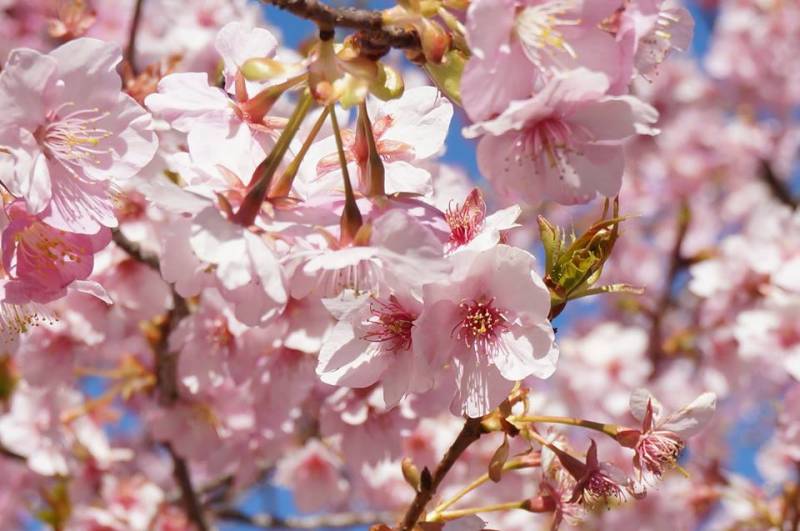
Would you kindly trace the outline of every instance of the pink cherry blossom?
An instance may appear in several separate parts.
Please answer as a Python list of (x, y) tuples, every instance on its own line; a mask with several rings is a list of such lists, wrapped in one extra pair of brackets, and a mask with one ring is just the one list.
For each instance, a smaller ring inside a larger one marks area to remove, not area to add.
[(676, 466), (678, 457), (685, 446), (687, 439), (698, 432), (710, 421), (716, 406), (716, 396), (712, 393), (704, 393), (689, 404), (673, 414), (665, 415), (662, 405), (645, 389), (637, 389), (631, 394), (630, 405), (633, 416), (642, 422), (641, 430), (625, 429), (617, 433), (617, 437), (621, 444), (635, 450), (634, 467), (637, 471), (638, 488), (643, 490), (647, 485), (653, 485), (656, 479), (660, 479), (667, 468)]
[[(97, 233), (102, 227), (116, 227), (110, 195), (116, 184), (132, 177), (152, 159), (158, 144), (148, 114), (130, 97), (120, 92), (120, 79), (115, 69), (121, 58), (118, 47), (94, 39), (82, 38), (67, 43), (46, 55), (27, 49), (18, 49), (11, 54), (0, 76), (0, 103), (9, 110), (0, 119), (0, 165), (5, 157), (14, 164), (14, 173), (5, 183), (13, 194), (24, 199), (32, 214), (42, 214), (44, 222), (58, 229), (87, 234)], [(91, 98), (86, 88), (92, 86)]]
[(604, 76), (583, 69), (556, 76), (532, 99), (514, 101), (499, 117), (473, 125), (464, 131), (468, 137), (482, 136), (478, 149), (478, 160), (481, 170), (501, 194), (512, 199), (518, 198), (535, 205), (548, 198), (566, 204), (586, 202), (599, 193), (608, 197), (616, 195), (620, 189), (624, 163), (622, 141), (638, 133), (654, 133), (650, 126), (658, 118), (655, 109), (630, 96), (607, 96), (608, 82)]
[(449, 252), (464, 249), (482, 251), (500, 243), (507, 243), (508, 231), (519, 226), (515, 221), (519, 217), (521, 210), (518, 206), (514, 205), (486, 216), (486, 205), (479, 189), (475, 187), (460, 205), (451, 205), (445, 214), (445, 218), (451, 231), (447, 247)]
[(553, 346), (553, 332), (547, 317), (550, 305), (549, 292), (534, 269), (536, 259), (526, 252), (503, 244), (481, 253), (462, 252), (453, 256), (453, 272), (445, 282), (429, 284), (424, 287), (424, 307), (412, 331), (412, 340), (417, 350), (437, 364), (454, 363), (459, 390), (453, 401), (452, 411), (474, 417), (482, 416), (498, 405), (511, 390), (515, 382), (532, 375), (538, 378), (547, 378), (554, 372), (559, 350)]
[(553, 451), (561, 464), (568, 473), (574, 477), (575, 483), (570, 503), (578, 502), (590, 509), (613, 506), (625, 502), (629, 497), (629, 491), (625, 479), (617, 469), (607, 463), (601, 463), (598, 458), (597, 443), (592, 439), (584, 463), (554, 445), (547, 447)]
[(310, 439), (301, 450), (290, 455), (279, 463), (276, 473), (276, 480), (278, 484), (291, 488), (296, 494), (296, 504), (301, 511), (312, 512), (327, 508), (337, 508), (346, 498), (348, 486), (339, 468), (339, 461), (331, 451), (318, 441)]
[(421, 309), (421, 303), (413, 297), (401, 293), (389, 295), (386, 299), (364, 295), (354, 300), (351, 308), (345, 312), (323, 343), (319, 355), (318, 373), (322, 381), (329, 384), (359, 388), (368, 387), (380, 381), (383, 387), (383, 399), (388, 407), (397, 404), (409, 392), (424, 392), (433, 384), (427, 360), (414, 352), (412, 341), (412, 329)]
[(45, 303), (64, 296), (68, 288), (97, 293), (106, 300), (101, 287), (95, 283), (86, 280), (93, 271), (94, 255), (110, 243), (111, 236), (108, 228), (102, 226), (96, 234), (84, 234), (68, 232), (54, 228), (41, 219), (49, 216), (36, 216), (29, 213), (23, 201), (14, 201), (6, 210), (9, 221), (2, 234), (3, 266), (9, 277), (5, 282), (6, 299), (10, 302), (34, 302)]
[(569, 0), (505, 0), (499, 3), (489, 0), (478, 0), (471, 3), (467, 15), (467, 35), (473, 55), (466, 66), (462, 82), (462, 95), (467, 113), (473, 121), (486, 120), (502, 113), (512, 101), (528, 99), (555, 73), (586, 67), (603, 74), (615, 93), (624, 88), (631, 76), (632, 64), (626, 57), (631, 44), (617, 39), (603, 28), (603, 20), (614, 14), (613, 2)]

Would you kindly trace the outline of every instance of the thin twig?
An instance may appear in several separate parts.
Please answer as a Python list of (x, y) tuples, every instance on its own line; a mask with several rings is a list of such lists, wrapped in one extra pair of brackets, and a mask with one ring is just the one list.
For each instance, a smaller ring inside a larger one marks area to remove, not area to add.
[(675, 280), (680, 272), (688, 265), (688, 261), (683, 258), (682, 253), (683, 244), (690, 224), (691, 215), (687, 204), (683, 202), (679, 207), (675, 240), (670, 255), (670, 260), (667, 273), (661, 293), (651, 313), (651, 320), (647, 351), (651, 359), (652, 365), (650, 378), (653, 379), (658, 373), (664, 356), (662, 323), (664, 316), (675, 303), (673, 291)]
[(123, 234), (119, 228), (114, 228), (112, 231), (112, 238), (115, 244), (127, 253), (131, 258), (144, 264), (157, 271), (160, 271), (159, 259), (157, 255), (151, 252), (144, 250), (140, 244), (132, 241)]
[(423, 472), (419, 490), (404, 516), (402, 522), (399, 527), (399, 531), (412, 531), (424, 512), (427, 505), (436, 493), (438, 488), (452, 467), (461, 455), (469, 446), (480, 438), (483, 432), (480, 418), (468, 418), (459, 434), (440, 461), (431, 477), (427, 469)]
[(141, 20), (144, 0), (136, 0), (133, 14), (129, 30), (127, 45), (124, 52), (124, 58), (131, 70), (134, 74), (138, 73), (135, 64), (136, 41)]
[(0, 456), (10, 459), (18, 461), (27, 461), (26, 457), (11, 450), (3, 446), (0, 446)]
[(236, 509), (228, 508), (215, 512), (219, 519), (245, 524), (266, 529), (305, 529), (338, 528), (369, 525), (390, 521), (393, 515), (386, 513), (362, 512), (339, 513), (315, 516), (297, 517), (282, 517), (266, 514), (248, 515)]
[[(160, 325), (159, 341), (154, 347), (157, 397), (161, 405), (167, 407), (172, 406), (179, 398), (177, 379), (177, 368), (178, 354), (169, 350), (169, 337), (181, 320), (189, 314), (189, 309), (185, 299), (172, 286), (173, 305)], [(199, 531), (205, 531), (209, 529), (199, 497), (192, 484), (188, 463), (176, 453), (169, 443), (163, 443), (173, 462), (173, 474), (181, 492), (181, 498), (188, 517)], [(140, 245), (130, 240), (118, 229), (113, 229), (112, 234), (114, 242), (132, 258), (147, 265), (157, 271), (161, 270), (158, 256), (142, 249)]]
[(318, 0), (261, 0), (265, 3), (290, 12), (299, 17), (313, 21), (323, 30), (330, 31), (337, 27), (359, 30), (355, 37), (358, 44), (367, 55), (373, 58), (378, 58), (388, 52), (390, 48), (416, 50), (420, 48), (420, 38), (415, 30), (384, 24), (382, 13), (378, 11), (348, 7), (331, 7)]
[(192, 483), (188, 465), (184, 459), (175, 452), (170, 444), (166, 442), (165, 446), (171, 456), (173, 463), (173, 475), (181, 490), (183, 502), (189, 518), (191, 522), (195, 524), (199, 531), (207, 531), (209, 528), (206, 522), (203, 508), (196, 494)]
[(800, 200), (794, 198), (786, 184), (776, 176), (770, 163), (766, 161), (762, 160), (760, 170), (758, 174), (761, 179), (768, 187), (774, 197), (780, 202), (793, 209), (797, 209), (800, 204)]

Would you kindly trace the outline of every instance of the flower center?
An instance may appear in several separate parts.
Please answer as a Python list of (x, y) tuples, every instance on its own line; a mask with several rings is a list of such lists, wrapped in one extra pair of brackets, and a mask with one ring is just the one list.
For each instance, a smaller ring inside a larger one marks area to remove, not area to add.
[(445, 215), (445, 219), (451, 230), (450, 238), (448, 243), (449, 251), (468, 243), (474, 239), (483, 227), (485, 216), (485, 203), (479, 192), (476, 188), (469, 195), (465, 200), (463, 204), (455, 208), (449, 207)]
[(622, 487), (599, 469), (590, 474), (583, 491), (583, 500), (584, 504), (590, 507), (594, 507), (603, 505), (608, 506), (618, 505), (622, 503), (626, 500), (626, 494)]
[(393, 352), (409, 350), (412, 342), (411, 333), (416, 316), (402, 306), (393, 294), (386, 303), (375, 299), (370, 304), (370, 311), (372, 315), (363, 323), (366, 331), (362, 337), (365, 341), (385, 343), (387, 349)]
[(564, 53), (573, 58), (577, 57), (575, 51), (565, 39), (560, 27), (577, 25), (581, 22), (576, 18), (572, 18), (567, 14), (574, 11), (577, 6), (575, 0), (553, 0), (546, 3), (524, 8), (517, 16), (515, 23), (515, 31), (526, 55), (535, 65), (541, 68), (545, 68), (547, 63), (559, 65), (558, 56)]
[(68, 102), (47, 114), (47, 124), (39, 127), (34, 135), (47, 156), (62, 163), (72, 174), (75, 170), (71, 167), (77, 167), (87, 162), (99, 164), (98, 156), (107, 154), (110, 150), (97, 148), (102, 141), (112, 136), (110, 131), (96, 126), (97, 122), (107, 117), (109, 113), (100, 111), (96, 108), (79, 110), (74, 111), (62, 117), (59, 112), (74, 103)]
[(647, 469), (660, 478), (663, 473), (665, 467), (671, 467), (675, 465), (680, 454), (684, 447), (684, 443), (674, 434), (670, 432), (662, 431), (643, 435), (638, 444), (636, 450), (638, 458), (642, 467)]
[(461, 302), (459, 306), (462, 313), (462, 320), (454, 327), (453, 332), (458, 339), (464, 340), (467, 346), (471, 348), (476, 348), (480, 351), (484, 352), (494, 346), (500, 334), (508, 329), (509, 321), (502, 311), (494, 306), (495, 298), (487, 299), (482, 297), (481, 299)]
[(210, 322), (207, 331), (207, 340), (210, 345), (220, 349), (228, 348), (233, 346), (234, 337), (229, 328), (227, 323), (224, 318), (219, 317)]
[(536, 174), (546, 173), (551, 169), (556, 169), (562, 178), (569, 178), (573, 171), (572, 166), (568, 158), (569, 154), (579, 155), (583, 154), (575, 147), (581, 143), (591, 141), (592, 137), (591, 133), (583, 127), (572, 124), (558, 116), (551, 116), (529, 125), (518, 137), (514, 145), (513, 154), (514, 162), (521, 164), (523, 159), (533, 159)]

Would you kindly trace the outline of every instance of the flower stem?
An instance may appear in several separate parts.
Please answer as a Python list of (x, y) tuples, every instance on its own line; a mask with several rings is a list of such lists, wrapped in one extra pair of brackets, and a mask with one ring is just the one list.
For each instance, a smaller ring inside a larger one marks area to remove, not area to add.
[[(529, 500), (526, 499), (513, 502), (500, 503), (479, 507), (475, 507), (458, 510), (448, 511), (438, 514), (434, 513), (427, 521), (432, 522), (439, 522), (452, 520), (466, 516), (490, 512), (497, 512), (509, 510), (520, 509), (528, 510), (529, 504)], [(433, 519), (434, 515), (436, 519)]]
[[(487, 482), (490, 478), (487, 472), (476, 479), (453, 496), (437, 506), (432, 512), (430, 519), (435, 520), (436, 517), (461, 499), (470, 492)], [(535, 466), (532, 462), (521, 459), (516, 459), (505, 463), (502, 469), (504, 471), (515, 470)]]
[(304, 90), (293, 113), (272, 150), (256, 170), (251, 182), (252, 186), (245, 197), (239, 210), (234, 217), (234, 221), (244, 226), (252, 225), (266, 197), (272, 177), (283, 158), (312, 104), (313, 100), (309, 91)]
[(341, 133), (335, 111), (331, 104), (329, 113), (331, 120), (340, 164), (343, 178), (343, 183), (345, 194), (345, 205), (342, 214), (340, 224), (340, 241), (343, 243), (350, 243), (355, 237), (358, 231), (364, 223), (356, 202), (348, 169), (348, 162), (344, 150)]
[(323, 109), (300, 149), (296, 155), (269, 193), (269, 198), (283, 197), (287, 195), (290, 191), (295, 177), (304, 158), (314, 141), (330, 111), (328, 107)]
[(544, 423), (570, 425), (590, 429), (601, 432), (613, 438), (617, 435), (620, 427), (615, 424), (605, 424), (572, 417), (548, 416), (524, 416), (522, 417), (514, 417), (508, 420), (518, 423)]

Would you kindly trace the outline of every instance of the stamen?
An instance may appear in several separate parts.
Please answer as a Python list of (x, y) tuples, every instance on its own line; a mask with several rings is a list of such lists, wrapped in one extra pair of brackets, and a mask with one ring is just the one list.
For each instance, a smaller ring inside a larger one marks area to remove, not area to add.
[(495, 297), (487, 300), (483, 296), (480, 300), (463, 301), (458, 305), (462, 312), (463, 318), (454, 328), (452, 332), (457, 339), (464, 340), (467, 347), (476, 349), (480, 352), (487, 352), (495, 347), (501, 333), (509, 329), (509, 321), (504, 312), (494, 306)]
[(95, 164), (101, 164), (98, 156), (109, 153), (111, 149), (97, 149), (102, 141), (112, 136), (111, 131), (94, 125), (109, 116), (109, 112), (100, 112), (98, 108), (76, 110), (61, 117), (62, 111), (75, 103), (71, 102), (66, 102), (47, 114), (47, 123), (36, 130), (35, 136), (48, 158), (58, 161), (75, 176), (75, 168), (88, 162)]
[(386, 303), (375, 299), (370, 304), (370, 310), (372, 314), (364, 323), (366, 331), (362, 337), (365, 341), (384, 343), (389, 351), (395, 352), (409, 350), (412, 342), (411, 333), (416, 316), (404, 308), (393, 294)]
[(562, 15), (569, 13), (575, 13), (577, 6), (575, 0), (554, 0), (544, 4), (527, 7), (520, 12), (515, 21), (515, 31), (527, 56), (534, 64), (543, 69), (561, 65), (558, 55), (565, 53), (574, 59), (578, 56), (575, 51), (558, 28), (564, 26), (572, 26), (580, 24), (580, 20), (576, 18), (566, 18)]
[(451, 204), (445, 214), (445, 219), (451, 230), (450, 238), (448, 244), (448, 250), (451, 251), (459, 247), (468, 243), (474, 239), (483, 227), (486, 207), (483, 199), (478, 189), (474, 189), (465, 200), (462, 205), (454, 207)]

